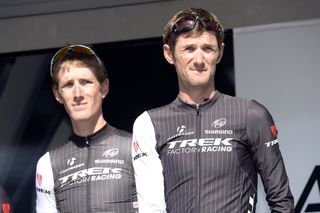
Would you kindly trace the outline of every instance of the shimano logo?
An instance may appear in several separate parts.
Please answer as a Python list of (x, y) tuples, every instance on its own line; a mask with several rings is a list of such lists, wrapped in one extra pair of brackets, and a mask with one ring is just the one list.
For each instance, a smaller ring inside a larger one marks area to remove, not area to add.
[(95, 162), (97, 164), (107, 163), (114, 164), (124, 164), (124, 160), (116, 159), (96, 159)]
[(204, 130), (205, 134), (218, 134), (225, 135), (229, 135), (233, 134), (233, 130), (205, 130), (205, 132)]
[(87, 182), (94, 181), (110, 179), (120, 179), (121, 177), (121, 173), (122, 169), (120, 168), (97, 167), (96, 167), (92, 167), (87, 169), (81, 170), (69, 175), (63, 177), (59, 179), (60, 183), (60, 187), (63, 187), (70, 184)]
[(119, 149), (117, 148), (112, 148), (108, 150), (103, 153), (103, 157), (106, 158), (111, 158), (117, 155), (118, 155), (119, 151)]
[(217, 119), (212, 123), (212, 127), (215, 128), (219, 128), (223, 127), (226, 123), (226, 119), (224, 118), (221, 118)]
[(231, 152), (232, 150), (232, 146), (231, 142), (233, 138), (203, 138), (199, 139), (190, 139), (178, 141), (175, 141), (169, 142), (169, 145), (167, 154), (171, 155), (172, 154), (192, 153), (193, 152)]
[(275, 140), (268, 142), (265, 143), (266, 147), (268, 147), (272, 146), (276, 144), (278, 144), (278, 140), (276, 138)]

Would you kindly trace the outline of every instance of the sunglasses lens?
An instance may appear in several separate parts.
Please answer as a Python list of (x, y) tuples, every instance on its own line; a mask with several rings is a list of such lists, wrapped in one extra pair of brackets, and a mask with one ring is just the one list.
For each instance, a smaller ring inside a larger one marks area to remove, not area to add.
[(93, 51), (89, 48), (84, 46), (80, 46), (81, 45), (77, 46), (72, 46), (71, 49), (74, 53), (82, 54), (86, 54), (89, 55), (93, 54)]
[(196, 21), (193, 19), (184, 19), (176, 23), (174, 33), (178, 34), (179, 33), (189, 31), (193, 29)]
[(61, 57), (65, 55), (67, 51), (71, 51), (78, 54), (89, 54), (87, 55), (93, 54), (93, 51), (89, 48), (84, 46), (78, 45), (72, 45), (74, 46), (65, 47), (60, 50), (56, 53), (52, 59), (53, 62), (55, 62), (61, 58)]
[(194, 17), (190, 17), (184, 18), (180, 20), (175, 24), (172, 32), (176, 34), (180, 34), (179, 33), (191, 31), (195, 26), (197, 21), (199, 21), (203, 29), (206, 30), (218, 31), (219, 27), (217, 22), (213, 20), (214, 21), (208, 20), (202, 20), (197, 16), (192, 16)]
[(205, 30), (211, 30), (215, 31), (218, 30), (218, 23), (214, 21), (206, 20), (208, 21), (203, 21), (201, 22)]
[(93, 50), (86, 46), (82, 45), (70, 45), (72, 46), (65, 47), (61, 49), (55, 54), (51, 60), (51, 64), (50, 71), (51, 76), (53, 76), (53, 67), (54, 63), (58, 61), (60, 59), (69, 51), (73, 52), (77, 54), (92, 55), (96, 57), (100, 64), (101, 64), (101, 62), (99, 58), (97, 56)]

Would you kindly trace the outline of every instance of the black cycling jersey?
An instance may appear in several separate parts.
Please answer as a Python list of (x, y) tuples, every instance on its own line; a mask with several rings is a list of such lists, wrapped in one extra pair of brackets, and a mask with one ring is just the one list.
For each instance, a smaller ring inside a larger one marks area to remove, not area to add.
[[(256, 102), (226, 95), (216, 92), (214, 98), (206, 101), (198, 106), (187, 105), (178, 98), (171, 104), (145, 112), (135, 120), (133, 132), (133, 163), (135, 171), (138, 197), (140, 212), (199, 213), (254, 213), (257, 199), (257, 174), (260, 174), (265, 190), (267, 200), (272, 212), (294, 212), (293, 197), (289, 188), (289, 184), (277, 138), (277, 130), (271, 116), (265, 107)], [(154, 193), (157, 197), (151, 197)]]
[(105, 125), (104, 127), (94, 134), (86, 137), (81, 137), (73, 134), (65, 144), (48, 152), (39, 159), (37, 166), (36, 182), (37, 200), (36, 204), (37, 212), (70, 212), (79, 213), (98, 212), (119, 213), (128, 212), (130, 213), (138, 211), (135, 185), (130, 146), (131, 142), (131, 134), (117, 129), (109, 125)]

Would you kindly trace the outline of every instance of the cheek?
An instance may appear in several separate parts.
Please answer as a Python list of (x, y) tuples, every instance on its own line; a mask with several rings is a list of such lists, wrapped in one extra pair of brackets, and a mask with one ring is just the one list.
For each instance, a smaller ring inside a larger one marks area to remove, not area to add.
[(102, 93), (99, 91), (95, 91), (93, 96), (91, 97), (95, 105), (96, 103), (97, 105), (102, 103), (103, 98), (102, 97)]

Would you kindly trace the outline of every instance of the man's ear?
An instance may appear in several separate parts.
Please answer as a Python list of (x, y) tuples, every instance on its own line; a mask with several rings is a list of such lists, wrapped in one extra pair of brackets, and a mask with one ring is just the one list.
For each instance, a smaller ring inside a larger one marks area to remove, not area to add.
[(222, 42), (221, 47), (219, 50), (219, 55), (217, 60), (216, 63), (217, 64), (220, 62), (223, 56), (225, 44), (223, 43)]
[(174, 59), (173, 54), (168, 44), (164, 44), (163, 47), (163, 52), (165, 59), (169, 62), (167, 63), (174, 64)]
[(102, 83), (101, 85), (101, 89), (100, 90), (102, 98), (105, 98), (109, 92), (109, 79), (105, 79)]
[(56, 100), (61, 104), (63, 104), (63, 102), (60, 94), (58, 90), (58, 89), (53, 86), (52, 89), (54, 95)]

